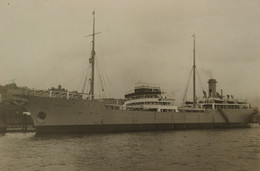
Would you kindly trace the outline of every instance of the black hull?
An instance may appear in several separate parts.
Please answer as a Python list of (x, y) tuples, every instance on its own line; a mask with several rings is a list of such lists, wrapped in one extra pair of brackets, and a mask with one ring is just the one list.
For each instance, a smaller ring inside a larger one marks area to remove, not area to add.
[(215, 129), (226, 128), (224, 129), (231, 128), (249, 128), (249, 125), (244, 123), (245, 124), (239, 123), (201, 123), (189, 123), (183, 124), (178, 123), (180, 124), (127, 124), (105, 125), (73, 125), (67, 126), (69, 125), (63, 126), (37, 126), (36, 129), (36, 134), (43, 134), (62, 133), (66, 134), (75, 133), (85, 133), (89, 134), (104, 133), (128, 132), (152, 131), (176, 130), (195, 129)]

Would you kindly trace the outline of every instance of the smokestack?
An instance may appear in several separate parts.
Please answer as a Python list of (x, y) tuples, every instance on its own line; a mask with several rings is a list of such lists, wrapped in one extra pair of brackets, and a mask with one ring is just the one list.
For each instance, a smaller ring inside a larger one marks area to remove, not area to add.
[(216, 79), (209, 79), (208, 83), (209, 91), (209, 97), (216, 97), (216, 82), (217, 84)]

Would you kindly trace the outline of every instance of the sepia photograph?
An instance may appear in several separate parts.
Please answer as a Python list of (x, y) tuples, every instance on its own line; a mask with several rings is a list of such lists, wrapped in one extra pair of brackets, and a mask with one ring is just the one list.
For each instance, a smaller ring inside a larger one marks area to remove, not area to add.
[(213, 170), (220, 171), (256, 171), (260, 170), (260, 78), (260, 0), (104, 0), (0, 0), (0, 171), (40, 171), (44, 170), (85, 171), (103, 170), (120, 171), (209, 171)]

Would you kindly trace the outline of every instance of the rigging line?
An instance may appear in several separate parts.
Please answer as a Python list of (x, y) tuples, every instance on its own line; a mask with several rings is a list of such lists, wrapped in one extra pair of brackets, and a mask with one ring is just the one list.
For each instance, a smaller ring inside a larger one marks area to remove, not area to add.
[(101, 79), (101, 87), (102, 85), (101, 93), (103, 98), (106, 98), (107, 97), (105, 88), (103, 84), (102, 77)]
[[(97, 99), (98, 98), (103, 95), (101, 94), (100, 89), (101, 88), (96, 88), (95, 90), (96, 90), (95, 98)], [(98, 80), (96, 83), (96, 87), (99, 87), (100, 86), (100, 82)]]
[[(90, 96), (90, 80), (91, 79), (87, 79), (87, 81), (85, 89), (85, 94), (86, 92), (89, 96), (88, 99)], [(89, 78), (91, 76), (87, 77)], [(90, 76), (90, 73), (89, 74)]]
[(104, 97), (105, 95), (106, 97), (106, 92), (109, 91), (105, 85), (105, 81), (103, 76), (103, 72), (102, 72), (100, 67), (98, 65), (99, 71), (99, 76), (101, 84), (102, 88), (101, 86)]
[(105, 98), (105, 89), (103, 83), (101, 74), (100, 73), (99, 77), (101, 85), (101, 94), (103, 97), (103, 94)]
[(107, 83), (106, 78), (104, 75), (103, 78), (104, 84), (107, 90), (108, 90), (107, 93), (108, 97), (111, 97), (111, 91), (108, 85), (110, 83)]
[[(79, 82), (77, 89), (78, 92), (79, 90), (84, 78), (84, 73), (83, 73)], [(83, 71), (86, 72), (86, 71), (87, 70)]]
[(201, 85), (202, 91), (206, 91), (205, 90), (202, 83), (199, 73), (198, 69), (196, 67), (197, 74)]
[(97, 65), (98, 70), (99, 74), (100, 83), (101, 85), (101, 96), (104, 98), (108, 97), (107, 94), (109, 91), (110, 90), (106, 87), (105, 82), (105, 80), (103, 76), (102, 67), (101, 69), (99, 65)]
[(104, 90), (104, 95), (107, 97), (111, 97), (111, 93), (110, 95), (111, 91), (107, 84), (106, 78), (103, 73), (105, 72), (101, 72), (101, 77), (104, 88), (105, 92)]
[(100, 96), (99, 97), (101, 96), (102, 98), (102, 92), (101, 94), (100, 88), (100, 86), (102, 90), (102, 85), (100, 77), (100, 69), (97, 61), (96, 66), (96, 75), (97, 73), (96, 81), (97, 79), (96, 84), (96, 91), (98, 91), (98, 95), (94, 96), (96, 97)]
[[(90, 83), (91, 79), (88, 79), (86, 85), (86, 87), (85, 92), (89, 94), (89, 99), (90, 97), (90, 90), (91, 88)], [(89, 78), (90, 76), (91, 72), (90, 74), (89, 72)]]
[(86, 92), (85, 91), (86, 85), (88, 78), (89, 71), (90, 69), (90, 65), (87, 70), (86, 75), (82, 89), (82, 93)]
[[(105, 72), (104, 71), (105, 76), (104, 74), (104, 79), (106, 80), (105, 84), (107, 82), (108, 85), (110, 85), (110, 91), (112, 91), (107, 93), (109, 93), (109, 97), (110, 95), (114, 95), (118, 96), (117, 92), (118, 94), (118, 91), (116, 91), (108, 75), (107, 76)], [(116, 94), (113, 93), (116, 92)], [(113, 94), (110, 94), (111, 93)]]
[(89, 66), (87, 76), (86, 74), (87, 80), (87, 81), (85, 85), (85, 86), (86, 91), (84, 92), (90, 92), (91, 90), (90, 91), (91, 87), (91, 73), (92, 75), (91, 70), (91, 66)]
[(86, 72), (87, 69), (83, 69), (85, 70), (81, 72), (74, 75), (73, 76), (72, 78), (62, 84), (63, 85), (65, 85), (69, 83), (77, 78)]
[(101, 85), (100, 76), (99, 72), (99, 68), (97, 67), (96, 66), (97, 72), (95, 73), (98, 73), (96, 79), (97, 80), (96, 83), (96, 89), (95, 89), (97, 92), (97, 94), (95, 94), (96, 99), (97, 98), (101, 97), (102, 99), (102, 94), (100, 90), (101, 88), (100, 89)]
[(79, 91), (80, 86), (83, 79), (83, 75), (85, 74), (83, 74), (78, 85), (76, 90)]
[(109, 91), (105, 85), (105, 82), (103, 77), (102, 70), (101, 72), (99, 67), (98, 65), (99, 71), (99, 75), (101, 86), (102, 92), (102, 96), (103, 94), (106, 98), (106, 92)]
[[(115, 96), (119, 96), (117, 97), (121, 96), (119, 95), (119, 91), (117, 91), (113, 85), (114, 85), (111, 80), (108, 74), (109, 73), (102, 71), (106, 68), (100, 68), (103, 69), (101, 72), (103, 80), (104, 83), (108, 91), (105, 93), (107, 93), (109, 97)], [(103, 58), (102, 58), (103, 60), (105, 59)]]
[(103, 78), (104, 84), (107, 90), (106, 94), (107, 92), (107, 97), (111, 97), (111, 91), (107, 84), (107, 83), (104, 77)]
[(108, 81), (107, 80), (108, 84), (109, 85), (110, 85), (111, 92), (112, 94), (111, 95), (115, 97), (116, 96), (118, 96), (118, 91), (116, 91), (111, 81), (107, 75)]
[[(80, 77), (81, 75), (80, 81), (79, 79), (79, 83), (76, 90), (79, 91), (81, 83), (83, 79), (85, 71), (86, 73), (88, 69), (89, 68), (85, 67), (84, 66), (85, 66), (85, 62), (82, 62), (82, 64), (83, 64), (81, 68), (84, 68), (82, 72), (78, 73), (76, 73), (76, 74), (72, 76), (72, 78), (64, 82), (62, 85), (64, 85), (64, 86), (76, 79)], [(74, 83), (73, 88), (75, 85)]]
[[(57, 71), (55, 71), (57, 67), (61, 62), (64, 58), (63, 55), (62, 57), (58, 59), (54, 66), (51, 68), (46, 76), (47, 77), (43, 77), (45, 78), (41, 81), (39, 81), (37, 85), (39, 85), (43, 83), (44, 81), (45, 83), (45, 80), (52, 74), (49, 74), (53, 72), (54, 69), (55, 73)], [(48, 61), (46, 62), (42, 62), (43, 64), (46, 63), (50, 63)]]
[(110, 97), (110, 91), (111, 91), (107, 85), (106, 80), (106, 78), (103, 73), (106, 73), (104, 72), (103, 72), (102, 67), (101, 69), (98, 63), (97, 66), (98, 70), (101, 83), (102, 89), (103, 89), (102, 94), (106, 97)]
[(189, 76), (185, 89), (185, 91), (183, 99), (183, 103), (184, 103), (186, 95), (187, 95), (187, 93), (190, 81), (193, 69), (193, 66), (190, 72)]

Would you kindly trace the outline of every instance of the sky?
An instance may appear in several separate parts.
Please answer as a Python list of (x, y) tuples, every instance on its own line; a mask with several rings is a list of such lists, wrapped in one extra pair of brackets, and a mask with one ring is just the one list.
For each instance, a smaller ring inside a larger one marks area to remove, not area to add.
[[(0, 85), (4, 85), (14, 81), (17, 85), (37, 89), (46, 89), (60, 85), (69, 90), (82, 90), (84, 79), (84, 74), (90, 73), (88, 60), (91, 52), (91, 37), (85, 37), (92, 33), (92, 13), (95, 9), (96, 23), (96, 32), (103, 32), (96, 36), (96, 79), (95, 84), (98, 89), (104, 88), (109, 90), (109, 96), (123, 97), (126, 92), (132, 89), (139, 82), (145, 82), (159, 84), (165, 91), (173, 93), (178, 101), (183, 98), (185, 89), (192, 66), (193, 52), (193, 34), (196, 34), (196, 64), (201, 83), (198, 78), (197, 87), (198, 96), (202, 96), (201, 84), (206, 91), (208, 79), (213, 78), (217, 80), (217, 91), (223, 90), (224, 94), (232, 94), (236, 98), (243, 98), (256, 105), (260, 105), (260, 31), (260, 0), (152, 0), (133, 0), (129, 1), (123, 0), (78, 0), (74, 1), (60, 0), (1, 0), (0, 5)], [(192, 95), (190, 86), (188, 90), (188, 97)], [(101, 84), (100, 77), (104, 80)]]

